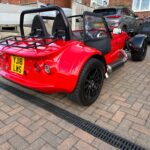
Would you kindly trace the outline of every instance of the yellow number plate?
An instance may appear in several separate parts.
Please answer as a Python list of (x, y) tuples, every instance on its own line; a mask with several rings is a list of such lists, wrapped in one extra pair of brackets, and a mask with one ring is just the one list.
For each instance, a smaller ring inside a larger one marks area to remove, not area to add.
[(24, 74), (24, 69), (25, 59), (21, 57), (13, 56), (11, 56), (11, 71), (22, 75)]

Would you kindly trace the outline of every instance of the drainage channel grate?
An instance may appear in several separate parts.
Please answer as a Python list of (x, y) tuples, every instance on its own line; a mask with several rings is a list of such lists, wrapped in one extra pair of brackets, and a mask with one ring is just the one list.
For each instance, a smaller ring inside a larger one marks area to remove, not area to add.
[(145, 149), (125, 139), (98, 126), (90, 122), (75, 115), (65, 110), (50, 103), (42, 99), (32, 95), (24, 92), (11, 86), (4, 83), (0, 82), (0, 88), (2, 88), (16, 95), (21, 98), (30, 102), (46, 110), (63, 119), (81, 129), (97, 138), (98, 138), (111, 145), (117, 148), (124, 150), (143, 150)]

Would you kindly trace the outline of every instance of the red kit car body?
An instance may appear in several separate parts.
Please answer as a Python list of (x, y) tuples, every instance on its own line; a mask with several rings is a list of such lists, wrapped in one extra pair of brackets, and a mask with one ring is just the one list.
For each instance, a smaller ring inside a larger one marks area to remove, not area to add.
[[(117, 33), (112, 33), (108, 30), (106, 22), (104, 22), (106, 29), (104, 29), (105, 37), (109, 38), (109, 44), (104, 38), (105, 45), (101, 46), (104, 47), (108, 44), (110, 48), (106, 53), (85, 42), (85, 40), (78, 40), (74, 38), (69, 37), (65, 38), (58, 36), (57, 38), (51, 37), (45, 37), (46, 31), (43, 35), (43, 27), (42, 30), (42, 36), (34, 36), (34, 34), (31, 36), (25, 37), (22, 25), (23, 25), (23, 19), (25, 14), (36, 12), (41, 12), (45, 11), (53, 10), (57, 9), (62, 16), (67, 27), (65, 33), (70, 32), (70, 28), (68, 22), (68, 20), (61, 9), (55, 6), (56, 7), (43, 8), (34, 10), (24, 11), (21, 16), (21, 37), (8, 37), (0, 41), (0, 75), (5, 78), (19, 84), (24, 86), (30, 88), (46, 93), (63, 92), (68, 93), (72, 93), (76, 88), (82, 71), (84, 67), (91, 58), (97, 59), (102, 62), (104, 67), (103, 72), (106, 76), (108, 73), (109, 66), (110, 66), (116, 63), (121, 60), (123, 63), (127, 60), (127, 56), (124, 50), (126, 42), (129, 38), (127, 33), (123, 32)], [(84, 28), (82, 32), (84, 32), (84, 39), (86, 38), (86, 21), (84, 21)], [(87, 12), (89, 13), (83, 15), (83, 18), (87, 18), (84, 16), (90, 16), (92, 17), (96, 14)], [(91, 104), (91, 101), (87, 104), (83, 102), (82, 104), (87, 105)], [(100, 35), (96, 35), (96, 39), (99, 39)], [(76, 34), (77, 31), (73, 31), (72, 35)], [(59, 34), (63, 34), (65, 32), (59, 32)], [(54, 23), (56, 27), (59, 24)]]

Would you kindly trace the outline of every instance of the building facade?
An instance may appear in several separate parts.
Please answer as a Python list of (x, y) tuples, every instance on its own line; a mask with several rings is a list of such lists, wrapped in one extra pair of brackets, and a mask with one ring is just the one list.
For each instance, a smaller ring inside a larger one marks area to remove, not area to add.
[(57, 6), (69, 8), (71, 7), (71, 0), (0, 0), (1, 3), (5, 3), (16, 4), (30, 4), (38, 2), (37, 1), (47, 4), (49, 3), (50, 4), (59, 5)]
[[(99, 6), (99, 7), (114, 6), (125, 6), (129, 7), (140, 16), (143, 17), (145, 17), (150, 16), (150, 0), (74, 0), (79, 3), (83, 3), (81, 4), (92, 7)], [(46, 3), (57, 5), (61, 7), (65, 7), (70, 8), (72, 7), (72, 2), (73, 0), (40, 0), (39, 1), (48, 4)], [(38, 1), (38, 0), (0, 0), (0, 2), (4, 3), (19, 4), (25, 4), (34, 3)]]
[(141, 17), (146, 17), (150, 16), (150, 0), (110, 0), (110, 1), (109, 5), (112, 6), (117, 6), (115, 5), (120, 6), (126, 6), (130, 8)]

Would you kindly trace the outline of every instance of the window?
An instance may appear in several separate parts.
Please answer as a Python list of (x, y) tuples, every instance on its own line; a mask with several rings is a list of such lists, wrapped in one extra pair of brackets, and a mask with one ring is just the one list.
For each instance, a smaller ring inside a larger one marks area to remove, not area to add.
[(150, 11), (150, 0), (133, 0), (132, 10), (133, 9), (135, 11)]
[(112, 8), (108, 8), (110, 9), (107, 8), (105, 9), (98, 9), (94, 10), (95, 13), (99, 13), (105, 16), (108, 15), (116, 15), (117, 14), (117, 10)]
[(109, 0), (91, 0), (91, 7), (100, 6), (104, 6), (104, 7), (108, 6), (109, 2)]

